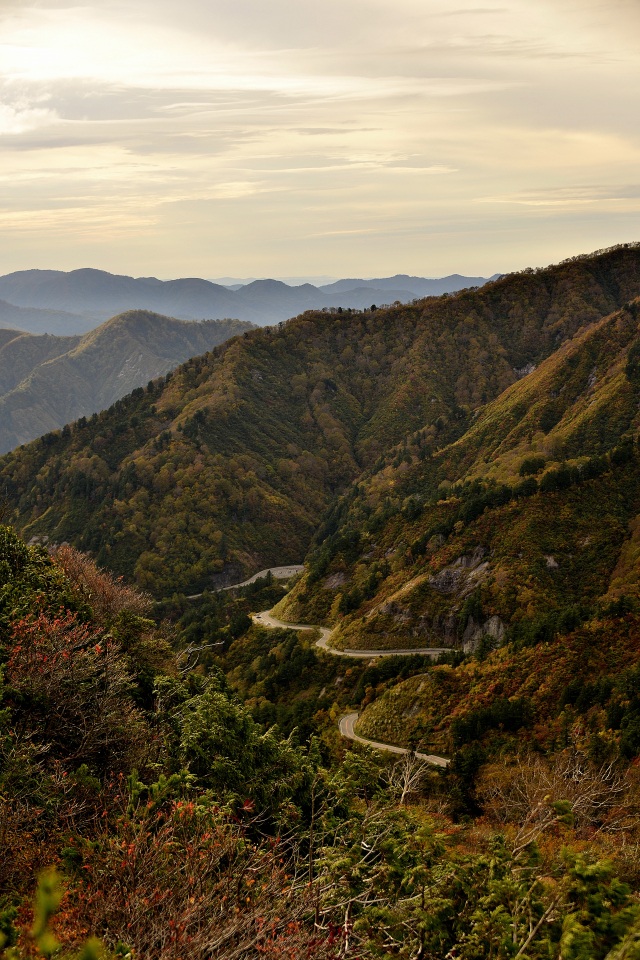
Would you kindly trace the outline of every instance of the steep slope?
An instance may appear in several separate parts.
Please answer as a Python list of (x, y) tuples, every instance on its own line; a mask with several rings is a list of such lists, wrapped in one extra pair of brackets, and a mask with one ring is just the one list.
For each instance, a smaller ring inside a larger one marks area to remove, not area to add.
[(0, 453), (75, 420), (110, 406), (115, 400), (171, 369), (191, 356), (202, 353), (232, 336), (250, 329), (250, 325), (239, 321), (184, 322), (140, 311), (119, 315), (83, 337), (67, 338), (13, 334), (9, 331), (0, 336)]
[(286, 604), (289, 615), (331, 617), (339, 623), (338, 645), (351, 648), (414, 647), (445, 642), (473, 647), (484, 637), (501, 640), (508, 628), (523, 636), (542, 620), (592, 606), (601, 598), (615, 599), (622, 593), (640, 598), (640, 570), (632, 564), (638, 552), (640, 477), (635, 439), (640, 429), (639, 300), (585, 328), (528, 375), (483, 409), (460, 440), (430, 452), (427, 433), (419, 433), (380, 469), (361, 480), (357, 491), (335, 511), (315, 552), (308, 575)]
[(23, 331), (3, 329), (0, 332), (0, 397), (12, 390), (39, 365), (62, 355), (77, 346), (81, 337), (58, 337), (47, 335), (35, 336)]
[(487, 753), (475, 760), (533, 749), (539, 753), (560, 751), (568, 746), (589, 753), (596, 764), (617, 755), (627, 762), (640, 754), (640, 700), (637, 693), (640, 656), (640, 617), (621, 608), (604, 610), (584, 625), (527, 645), (505, 645), (480, 660), (474, 658), (456, 667), (440, 666), (370, 696), (357, 725), (358, 734), (394, 744), (449, 753), (479, 742)]
[[(564, 342), (640, 293), (640, 247), (626, 246), (540, 271), (509, 276), (481, 289), (405, 306), (362, 313), (306, 314), (275, 330), (254, 331), (179, 369), (169, 380), (119, 403), (113, 409), (61, 436), (51, 435), (1, 461), (0, 482), (19, 525), (29, 534), (72, 541), (94, 552), (120, 572), (135, 572), (139, 582), (158, 593), (197, 590), (221, 572), (229, 576), (302, 559), (324, 510), (356, 480), (360, 481), (322, 529), (322, 537), (345, 528), (347, 541), (313, 564), (318, 580), (342, 551), (342, 562), (351, 566), (371, 550), (348, 519), (351, 504), (361, 504), (371, 483), (383, 481), (382, 494), (370, 512), (374, 529), (393, 535), (392, 520), (401, 525), (392, 552), (427, 534), (431, 515), (419, 503), (422, 528), (406, 524), (413, 512), (412, 463), (421, 465), (415, 482), (432, 492), (444, 451), (473, 424), (476, 412), (511, 386), (527, 367), (551, 356)], [(321, 598), (315, 587), (304, 609), (343, 616), (335, 587)], [(448, 498), (451, 503), (429, 505), (435, 525), (447, 525), (461, 498)], [(367, 593), (374, 591), (388, 557), (374, 553), (382, 568), (367, 573)], [(344, 603), (356, 610), (362, 600), (355, 591)], [(383, 464), (391, 449), (392, 466), (388, 484)], [(454, 472), (444, 478), (449, 485), (463, 476)], [(395, 447), (419, 431), (412, 445)]]

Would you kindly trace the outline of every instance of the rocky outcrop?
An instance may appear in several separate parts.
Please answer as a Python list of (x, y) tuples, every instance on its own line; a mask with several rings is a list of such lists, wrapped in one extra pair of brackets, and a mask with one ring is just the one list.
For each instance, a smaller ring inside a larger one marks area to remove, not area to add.
[(325, 579), (322, 586), (326, 589), (335, 590), (341, 587), (347, 582), (347, 578), (344, 572), (336, 572)]
[(492, 638), (495, 642), (496, 646), (500, 645), (504, 639), (506, 628), (504, 623), (499, 617), (494, 615), (481, 623), (477, 623), (473, 618), (469, 618), (462, 637), (462, 648), (465, 653), (474, 652), (483, 638), (488, 637)]
[(515, 368), (514, 372), (518, 380), (527, 376), (532, 373), (537, 369), (536, 364), (531, 362), (520, 368)]
[[(368, 614), (369, 620), (381, 616), (391, 621), (395, 628), (399, 628), (416, 640), (441, 646), (459, 647), (461, 641), (465, 649), (474, 649), (485, 634), (494, 637), (498, 644), (504, 636), (505, 627), (498, 617), (492, 617), (480, 623), (470, 618), (465, 627), (464, 634), (460, 637), (460, 612), (465, 598), (470, 595), (489, 574), (490, 566), (485, 547), (478, 546), (471, 553), (462, 555), (430, 577), (418, 577), (385, 603)], [(429, 589), (424, 593), (425, 584)]]
[(485, 578), (489, 569), (489, 563), (484, 560), (486, 551), (483, 547), (478, 547), (469, 555), (462, 555), (429, 579), (429, 585), (437, 592), (444, 595), (453, 594), (464, 596), (473, 590), (481, 580)]

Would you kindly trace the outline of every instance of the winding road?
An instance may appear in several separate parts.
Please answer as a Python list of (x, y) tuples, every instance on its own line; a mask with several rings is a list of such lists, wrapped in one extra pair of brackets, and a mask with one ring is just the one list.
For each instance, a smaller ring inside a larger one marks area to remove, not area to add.
[[(328, 642), (332, 632), (329, 628), (318, 625), (298, 624), (281, 621), (272, 615), (269, 610), (250, 615), (256, 625), (268, 628), (279, 628), (306, 631), (312, 630), (320, 632), (320, 636), (315, 645), (331, 655), (359, 659), (371, 659), (379, 657), (421, 655), (434, 658), (442, 653), (447, 652), (449, 648), (422, 648), (414, 649), (398, 648), (382, 650), (356, 650), (352, 649), (340, 650), (330, 646)], [(402, 755), (412, 752), (405, 748), (366, 739), (355, 733), (355, 725), (358, 719), (358, 713), (352, 712), (339, 719), (339, 730), (343, 737), (378, 750)], [(291, 565), (280, 567), (274, 567), (258, 572), (246, 581), (222, 588), (226, 590), (247, 586), (270, 573), (276, 579), (288, 579), (304, 570), (304, 565)], [(446, 768), (450, 761), (446, 758), (435, 755), (429, 755), (415, 752), (415, 756), (419, 759), (441, 768)], [(188, 601), (200, 598), (202, 594), (187, 596)]]
[(271, 611), (263, 611), (252, 615), (252, 619), (256, 624), (264, 627), (300, 630), (313, 630), (320, 631), (322, 637), (315, 643), (319, 648), (333, 655), (361, 659), (370, 659), (379, 657), (421, 655), (435, 657), (447, 651), (451, 648), (418, 648), (414, 649), (398, 648), (382, 650), (356, 650), (352, 649), (340, 650), (328, 645), (328, 641), (332, 631), (328, 628), (317, 625), (294, 624), (282, 621), (272, 616)]
[[(342, 717), (339, 722), (339, 729), (342, 736), (353, 741), (363, 744), (375, 749), (396, 754), (407, 754), (411, 752), (408, 749), (367, 739), (360, 736), (355, 733), (355, 725), (358, 719), (359, 714), (355, 711)], [(428, 763), (442, 768), (446, 768), (450, 761), (446, 758), (436, 755), (431, 755), (415, 752), (415, 757)]]
[[(320, 631), (321, 638), (316, 642), (316, 646), (333, 655), (353, 658), (368, 659), (385, 656), (403, 656), (415, 654), (427, 655), (435, 657), (449, 648), (425, 648), (413, 650), (402, 649), (384, 650), (338, 650), (328, 645), (328, 640), (333, 632), (324, 626), (288, 623), (275, 618), (269, 610), (250, 615), (253, 622), (260, 626), (270, 628), (280, 628), (305, 631), (313, 630)], [(412, 752), (405, 748), (366, 739), (355, 733), (355, 725), (359, 716), (356, 711), (342, 717), (339, 721), (339, 730), (343, 737), (381, 751), (397, 754), (407, 754)], [(435, 755), (429, 755), (415, 752), (415, 756), (428, 763), (445, 769), (450, 761), (446, 758)]]
[[(304, 565), (300, 564), (268, 568), (260, 571), (252, 576), (248, 579), (242, 582), (219, 588), (218, 591), (226, 591), (240, 588), (248, 586), (260, 579), (265, 578), (270, 574), (274, 579), (281, 580), (286, 580), (304, 571)], [(185, 598), (188, 600), (195, 600), (201, 598), (203, 594), (199, 593), (194, 595), (190, 595)]]

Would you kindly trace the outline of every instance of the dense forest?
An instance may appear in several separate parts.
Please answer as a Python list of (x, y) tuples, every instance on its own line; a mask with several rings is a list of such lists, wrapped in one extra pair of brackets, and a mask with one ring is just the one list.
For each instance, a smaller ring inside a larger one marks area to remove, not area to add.
[(366, 475), (336, 504), (317, 534), (306, 577), (286, 604), (293, 617), (307, 614), (339, 623), (337, 641), (345, 646), (420, 646), (425, 639), (446, 636), (452, 641), (478, 641), (485, 631), (501, 639), (507, 629), (522, 636), (541, 616), (561, 618), (563, 608), (583, 608), (580, 616), (624, 594), (636, 598), (640, 587), (635, 559), (637, 518), (640, 513), (637, 442), (639, 385), (636, 374), (639, 302), (633, 302), (566, 342), (560, 350), (477, 414), (471, 427), (456, 441), (426, 455), (423, 431), (413, 435)]
[[(626, 245), (549, 268), (505, 277), (483, 288), (380, 310), (308, 313), (274, 329), (250, 331), (137, 390), (107, 410), (42, 438), (0, 459), (5, 527), (0, 527), (0, 832), (5, 865), (0, 877), (0, 956), (80, 958), (410, 958), (414, 960), (640, 960), (640, 245)], [(333, 650), (400, 652), (390, 656), (338, 656), (318, 645), (319, 631), (265, 627), (251, 617), (268, 609), (284, 622), (329, 626)], [(286, 585), (269, 576), (240, 589), (222, 590), (261, 568), (305, 560), (304, 574)], [(339, 720), (356, 713), (358, 736), (409, 751), (397, 756), (341, 737)], [(416, 651), (446, 647), (438, 658)]]

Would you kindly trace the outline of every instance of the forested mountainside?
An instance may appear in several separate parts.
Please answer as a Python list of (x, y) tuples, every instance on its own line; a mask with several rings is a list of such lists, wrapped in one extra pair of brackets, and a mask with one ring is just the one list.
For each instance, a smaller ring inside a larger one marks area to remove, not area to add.
[(0, 452), (4, 452), (73, 421), (108, 407), (115, 401), (195, 355), (200, 354), (229, 338), (253, 328), (250, 323), (234, 320), (194, 322), (185, 322), (143, 311), (133, 311), (113, 318), (84, 336), (71, 337), (37, 336), (13, 330), (0, 330)]
[[(446, 456), (495, 460), (494, 453), (481, 452), (483, 423), (490, 434), (492, 401), (514, 406), (514, 447), (519, 422), (528, 412), (527, 390), (547, 373), (525, 374), (548, 357), (552, 366), (582, 341), (569, 342), (640, 294), (640, 247), (629, 245), (541, 270), (512, 275), (474, 291), (376, 311), (307, 313), (277, 328), (253, 331), (192, 361), (98, 415), (13, 452), (0, 462), (0, 484), (16, 522), (26, 535), (73, 542), (158, 595), (201, 590), (220, 572), (232, 582), (238, 575), (278, 563), (299, 562), (305, 555), (322, 515), (346, 490), (355, 502), (371, 493), (368, 509), (382, 514), (380, 529), (391, 523), (397, 497), (386, 507), (385, 469), (408, 481), (402, 500), (413, 497), (420, 515), (427, 500), (436, 525), (448, 523), (459, 494), (453, 493), (448, 507), (430, 502), (441, 483), (452, 485), (466, 478), (469, 467), (442, 468)], [(544, 436), (555, 427), (560, 441), (566, 393), (537, 401), (545, 407)], [(333, 615), (354, 614), (358, 592), (343, 601), (332, 591)], [(417, 523), (408, 507), (400, 522), (427, 534), (428, 510)], [(517, 471), (533, 439), (533, 422), (514, 457)], [(616, 442), (616, 436), (584, 447), (586, 455), (597, 454)], [(330, 606), (315, 588), (309, 611)], [(327, 545), (319, 565), (329, 569), (335, 542)], [(596, 371), (595, 394), (606, 410), (606, 397)], [(568, 454), (545, 448), (544, 457), (554, 462)], [(578, 426), (567, 434), (567, 442), (582, 443)], [(582, 360), (572, 392), (582, 390)], [(622, 413), (621, 432), (630, 422), (628, 411)], [(453, 562), (444, 545), (440, 563)], [(415, 471), (417, 491), (409, 485)]]
[(288, 614), (338, 622), (337, 642), (347, 647), (422, 646), (440, 639), (473, 643), (488, 633), (501, 640), (507, 627), (522, 630), (536, 619), (605, 598), (640, 594), (640, 573), (635, 562), (640, 495), (637, 446), (640, 388), (638, 374), (640, 301), (631, 301), (625, 308), (584, 328), (537, 368), (483, 408), (460, 438), (433, 451), (429, 431), (418, 431), (358, 483), (337, 506), (320, 529), (305, 579), (288, 602)]

